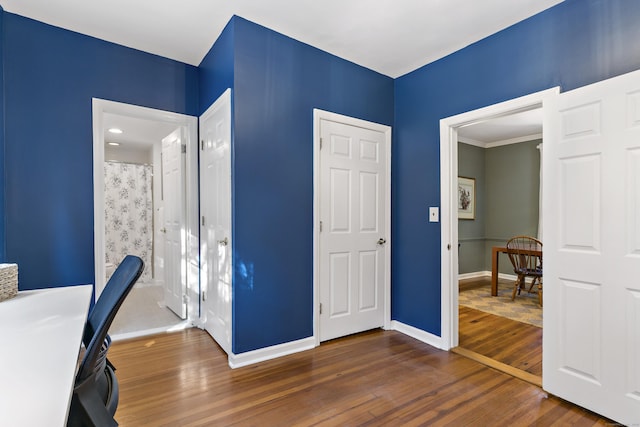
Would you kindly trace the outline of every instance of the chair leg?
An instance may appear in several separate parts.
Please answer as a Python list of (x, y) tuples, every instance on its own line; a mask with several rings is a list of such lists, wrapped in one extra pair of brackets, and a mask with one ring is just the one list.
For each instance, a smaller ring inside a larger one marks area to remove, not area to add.
[(516, 292), (520, 293), (519, 292), (522, 280), (523, 280), (523, 276), (519, 275), (514, 285), (514, 287), (512, 295), (512, 301), (515, 300)]
[(532, 281), (530, 287), (529, 285), (528, 293), (532, 293), (531, 292), (535, 284), (538, 279), (538, 277), (533, 277)]

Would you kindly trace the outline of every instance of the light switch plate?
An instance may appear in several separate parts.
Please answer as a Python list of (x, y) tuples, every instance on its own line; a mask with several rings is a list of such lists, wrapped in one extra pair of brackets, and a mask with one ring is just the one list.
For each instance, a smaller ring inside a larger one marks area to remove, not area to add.
[(439, 220), (439, 208), (437, 207), (430, 207), (429, 210), (429, 222), (438, 222)]

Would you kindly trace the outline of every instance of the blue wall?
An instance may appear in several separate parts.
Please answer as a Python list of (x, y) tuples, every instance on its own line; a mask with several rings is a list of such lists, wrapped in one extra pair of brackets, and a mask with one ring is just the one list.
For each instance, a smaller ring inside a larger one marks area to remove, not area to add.
[(393, 80), (317, 49), (235, 16), (234, 141), (234, 287), (233, 352), (238, 353), (313, 336), (313, 107), (388, 125), (393, 124)]
[(2, 48), (4, 113), (0, 149), (5, 151), (0, 167), (0, 218), (7, 228), (0, 227), (0, 261), (6, 240), (5, 260), (20, 263), (20, 289), (94, 282), (91, 97), (96, 97), (194, 115), (202, 113), (228, 86), (234, 89), (234, 179), (233, 202), (234, 250), (234, 353), (238, 353), (312, 336), (313, 290), (313, 187), (312, 108), (317, 108), (394, 126), (392, 193), (392, 318), (440, 336), (440, 225), (427, 222), (427, 207), (440, 204), (439, 161), (439, 119), (558, 85), (567, 90), (640, 68), (640, 3), (636, 0), (570, 0), (427, 66), (393, 80), (235, 16), (198, 68), (56, 28), (9, 13), (1, 13)]
[(567, 0), (561, 4), (440, 60), (395, 80), (395, 119), (393, 161), (393, 196), (392, 215), (393, 227), (392, 314), (394, 319), (440, 336), (440, 226), (427, 222), (426, 208), (440, 205), (439, 119), (556, 86), (565, 91), (640, 68), (640, 2), (633, 0)]
[(19, 264), (19, 287), (24, 289), (94, 282), (92, 148), (92, 97), (111, 100), (193, 115), (198, 113), (197, 68), (153, 55), (127, 48), (4, 12), (5, 157), (4, 162), (6, 181), (6, 258)]
[(6, 255), (5, 232), (6, 227), (5, 214), (5, 144), (4, 137), (5, 133), (4, 116), (4, 104), (5, 100), (4, 93), (4, 44), (2, 41), (4, 38), (4, 10), (0, 5), (0, 263), (5, 262)]
[(198, 66), (199, 82), (199, 115), (203, 114), (218, 98), (225, 90), (234, 86), (234, 26), (235, 20), (231, 19), (225, 27), (220, 35), (214, 44)]

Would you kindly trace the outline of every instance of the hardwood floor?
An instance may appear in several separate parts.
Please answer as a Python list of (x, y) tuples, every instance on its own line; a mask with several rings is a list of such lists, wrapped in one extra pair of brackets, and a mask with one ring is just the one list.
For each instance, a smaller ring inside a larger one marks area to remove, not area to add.
[[(542, 328), (509, 319), (463, 306), (459, 306), (459, 347), (465, 349), (513, 368), (509, 372), (513, 373), (513, 369), (521, 370), (538, 378), (533, 383), (541, 384), (542, 368)], [(460, 281), (459, 286), (461, 291), (477, 288), (488, 288), (490, 284), (490, 278), (475, 278)], [(500, 279), (500, 286), (512, 286), (511, 282)]]
[(190, 330), (114, 343), (109, 353), (110, 360), (116, 365), (120, 388), (120, 403), (116, 416), (121, 426), (413, 426), (421, 425), (492, 426), (534, 425), (547, 426), (576, 425), (584, 426), (607, 425), (609, 421), (546, 393), (537, 387), (453, 353), (439, 350), (398, 332), (376, 330), (327, 342), (315, 349), (233, 370), (228, 368), (226, 355), (203, 330)]
[(459, 346), (529, 373), (538, 376), (542, 376), (542, 328), (504, 318), (460, 305), (459, 310)]

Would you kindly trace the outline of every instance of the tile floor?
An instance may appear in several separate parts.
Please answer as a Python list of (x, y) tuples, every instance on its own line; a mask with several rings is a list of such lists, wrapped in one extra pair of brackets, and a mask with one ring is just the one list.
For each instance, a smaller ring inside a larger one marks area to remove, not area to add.
[(186, 322), (182, 320), (164, 305), (164, 290), (163, 286), (157, 285), (150, 285), (142, 283), (137, 283), (131, 291), (125, 300), (114, 320), (109, 331), (110, 336), (114, 339), (119, 339), (143, 335), (151, 333), (160, 332), (183, 326)]

